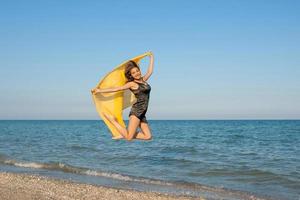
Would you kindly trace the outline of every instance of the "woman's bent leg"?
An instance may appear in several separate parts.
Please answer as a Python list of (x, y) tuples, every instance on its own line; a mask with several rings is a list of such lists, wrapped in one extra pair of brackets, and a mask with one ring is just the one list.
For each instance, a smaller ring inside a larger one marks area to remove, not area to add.
[(115, 117), (114, 117), (103, 112), (102, 114), (103, 114), (106, 119), (112, 123), (123, 137), (124, 138), (126, 138), (127, 132), (126, 128), (125, 128), (118, 123)]
[(128, 140), (132, 140), (134, 137), (136, 133), (136, 130), (140, 122), (140, 119), (133, 115), (130, 116), (129, 121), (128, 130), (119, 124), (116, 119), (112, 116), (109, 115), (105, 113), (102, 114), (117, 128), (117, 129), (124, 138)]
[(128, 134), (126, 139), (129, 140), (130, 140), (134, 139), (137, 133), (136, 132), (137, 129), (140, 123), (140, 119), (134, 115), (130, 115), (129, 120), (128, 128), (127, 132)]
[(148, 123), (141, 122), (140, 125), (140, 127), (142, 131), (137, 134), (135, 138), (135, 139), (146, 140), (151, 140), (152, 138), (152, 136), (150, 128), (148, 124)]

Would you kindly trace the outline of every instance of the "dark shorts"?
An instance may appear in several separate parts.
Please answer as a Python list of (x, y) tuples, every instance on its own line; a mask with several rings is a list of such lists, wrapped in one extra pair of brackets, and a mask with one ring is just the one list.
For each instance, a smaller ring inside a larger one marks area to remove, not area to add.
[(146, 118), (145, 113), (141, 114), (133, 112), (130, 112), (129, 114), (129, 118), (131, 115), (135, 115), (138, 119), (139, 118), (141, 122), (148, 123), (147, 119)]

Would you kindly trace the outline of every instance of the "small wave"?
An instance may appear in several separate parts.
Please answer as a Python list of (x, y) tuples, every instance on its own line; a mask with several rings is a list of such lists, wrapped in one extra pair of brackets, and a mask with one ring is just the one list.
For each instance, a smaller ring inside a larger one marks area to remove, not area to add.
[(160, 187), (167, 186), (171, 186), (177, 188), (178, 186), (181, 188), (188, 188), (194, 190), (207, 192), (211, 192), (215, 195), (220, 195), (224, 196), (228, 195), (232, 195), (244, 197), (240, 199), (246, 199), (257, 200), (261, 198), (254, 198), (254, 195), (246, 192), (242, 192), (228, 189), (224, 188), (219, 188), (210, 186), (206, 186), (201, 184), (182, 181), (166, 181), (155, 179), (139, 177), (130, 176), (117, 173), (107, 172), (74, 166), (63, 163), (41, 163), (33, 162), (19, 161), (11, 159), (3, 159), (3, 156), (0, 160), (0, 164), (13, 165), (13, 166), (29, 168), (40, 169), (52, 170), (61, 171), (68, 173), (73, 173), (83, 175), (102, 177), (118, 180), (124, 181), (141, 183), (155, 185), (159, 185)]
[(42, 169), (53, 170), (62, 171), (68, 173), (72, 173), (84, 175), (95, 176), (103, 177), (108, 178), (125, 181), (138, 182), (145, 183), (145, 184), (166, 185), (173, 185), (172, 183), (160, 180), (137, 177), (123, 175), (121, 174), (109, 172), (104, 172), (96, 170), (94, 170), (86, 168), (78, 167), (62, 163), (56, 162), (58, 163), (42, 163), (30, 162), (18, 161), (10, 159), (2, 159), (1, 158), (0, 163), (14, 166), (27, 168)]
[(69, 148), (74, 150), (81, 151), (97, 151), (97, 149), (95, 148), (90, 147), (86, 146), (78, 145), (70, 145)]
[(169, 153), (173, 152), (180, 153), (198, 153), (198, 151), (195, 147), (187, 146), (167, 146), (169, 147), (165, 147), (161, 149), (161, 152), (164, 153)]
[(4, 164), (13, 165), (19, 167), (32, 168), (36, 168), (40, 169), (44, 168), (44, 165), (42, 164), (40, 164), (32, 162), (24, 163), (26, 162), (16, 162), (12, 160), (6, 160), (3, 162)]
[(137, 178), (130, 176), (128, 176), (116, 173), (105, 172), (101, 172), (94, 170), (87, 170), (84, 172), (83, 173), (87, 175), (98, 176), (111, 178), (119, 180), (127, 181), (142, 182), (148, 184), (165, 185), (174, 185), (171, 183), (159, 180), (152, 179), (148, 179), (142, 178), (141, 177)]
[(159, 161), (171, 164), (174, 163), (179, 165), (184, 166), (184, 165), (189, 166), (193, 164), (198, 164), (201, 162), (199, 161), (186, 158), (188, 157), (182, 158), (177, 158), (162, 156), (164, 157), (162, 157), (156, 160), (160, 160)]

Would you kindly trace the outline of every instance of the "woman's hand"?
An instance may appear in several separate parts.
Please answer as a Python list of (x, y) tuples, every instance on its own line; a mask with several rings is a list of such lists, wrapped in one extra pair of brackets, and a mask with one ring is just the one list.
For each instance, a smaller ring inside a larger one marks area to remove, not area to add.
[(93, 89), (91, 91), (92, 94), (96, 94), (101, 92), (101, 90), (97, 88)]
[(153, 54), (152, 51), (148, 51), (148, 55), (151, 57), (152, 56), (153, 58)]

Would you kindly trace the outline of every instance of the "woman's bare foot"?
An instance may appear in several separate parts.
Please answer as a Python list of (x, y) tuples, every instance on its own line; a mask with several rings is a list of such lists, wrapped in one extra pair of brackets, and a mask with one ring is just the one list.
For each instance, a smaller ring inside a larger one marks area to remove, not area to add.
[(118, 136), (115, 136), (111, 138), (115, 140), (121, 139), (125, 138), (121, 135)]

